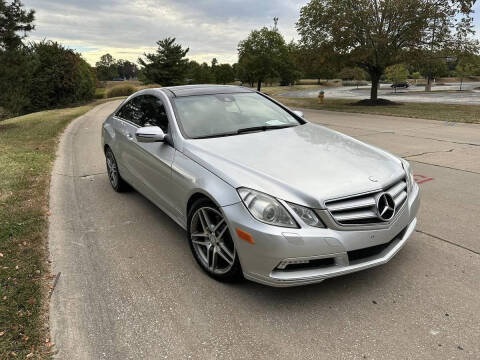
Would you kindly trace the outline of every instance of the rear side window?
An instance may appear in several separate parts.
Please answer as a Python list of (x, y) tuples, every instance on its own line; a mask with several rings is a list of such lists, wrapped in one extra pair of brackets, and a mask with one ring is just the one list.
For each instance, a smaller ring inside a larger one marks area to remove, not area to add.
[(137, 99), (135, 98), (129, 101), (125, 104), (117, 111), (116, 116), (128, 121), (132, 121), (133, 123), (133, 115), (137, 110), (133, 102)]
[(168, 133), (168, 117), (166, 113), (165, 108), (161, 100), (152, 95), (141, 95), (131, 100), (122, 107), (116, 114), (123, 119), (130, 121), (141, 127), (148, 126), (158, 126), (166, 133)]

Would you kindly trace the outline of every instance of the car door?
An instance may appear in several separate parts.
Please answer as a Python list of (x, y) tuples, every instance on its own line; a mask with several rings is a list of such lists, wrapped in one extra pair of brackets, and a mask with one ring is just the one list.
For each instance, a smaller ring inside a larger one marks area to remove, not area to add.
[(144, 143), (137, 141), (135, 134), (139, 127), (150, 126), (157, 126), (161, 128), (165, 134), (169, 134), (169, 120), (164, 105), (160, 99), (153, 95), (141, 95), (134, 98), (132, 118), (130, 122), (125, 122), (126, 135), (129, 145), (124, 157), (125, 161), (130, 173), (132, 173), (136, 180), (138, 190), (159, 206), (170, 212), (173, 210), (172, 201), (169, 190), (171, 183), (171, 169), (174, 158), (175, 150), (173, 146), (166, 142)]
[(137, 186), (135, 177), (133, 175), (130, 168), (128, 167), (126, 155), (127, 155), (131, 144), (130, 134), (131, 130), (127, 125), (132, 125), (133, 114), (137, 108), (133, 105), (135, 99), (131, 99), (122, 106), (114, 115), (114, 127), (116, 142), (112, 144), (114, 153), (115, 155), (121, 176), (130, 184), (135, 187)]

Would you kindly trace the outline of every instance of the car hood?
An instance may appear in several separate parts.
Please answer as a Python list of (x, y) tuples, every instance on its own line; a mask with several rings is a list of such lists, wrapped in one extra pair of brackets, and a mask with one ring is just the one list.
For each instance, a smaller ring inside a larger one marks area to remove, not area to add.
[(215, 174), (235, 188), (246, 187), (261, 191), (284, 200), (316, 208), (323, 208), (326, 200), (380, 189), (404, 174), (400, 159), (387, 152), (361, 142), (348, 136), (312, 123), (307, 123), (296, 127), (207, 139), (192, 139), (186, 141), (183, 150), (186, 155)]

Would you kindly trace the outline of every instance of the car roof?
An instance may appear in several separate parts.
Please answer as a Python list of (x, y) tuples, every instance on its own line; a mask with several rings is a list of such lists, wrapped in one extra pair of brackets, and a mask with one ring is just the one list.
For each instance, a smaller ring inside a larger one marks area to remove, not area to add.
[(250, 93), (255, 91), (248, 88), (243, 87), (239, 86), (225, 85), (185, 85), (181, 86), (164, 87), (160, 89), (164, 90), (168, 90), (164, 92), (173, 97), (180, 97), (200, 95), (228, 94), (233, 93)]

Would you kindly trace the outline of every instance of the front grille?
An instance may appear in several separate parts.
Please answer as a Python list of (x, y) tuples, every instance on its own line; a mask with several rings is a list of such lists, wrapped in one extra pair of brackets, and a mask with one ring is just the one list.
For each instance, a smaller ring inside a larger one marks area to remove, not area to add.
[(407, 186), (406, 179), (403, 178), (385, 189), (370, 193), (361, 195), (356, 195), (336, 200), (328, 201), (326, 203), (327, 209), (338, 224), (347, 226), (348, 225), (366, 225), (384, 223), (382, 219), (379, 218), (377, 211), (377, 197), (384, 192), (390, 194), (394, 200), (396, 212), (400, 210), (407, 198)]

